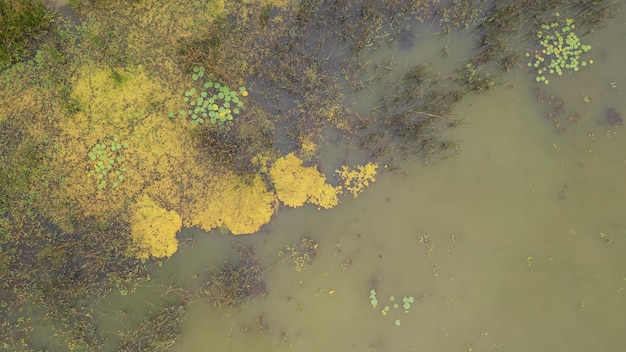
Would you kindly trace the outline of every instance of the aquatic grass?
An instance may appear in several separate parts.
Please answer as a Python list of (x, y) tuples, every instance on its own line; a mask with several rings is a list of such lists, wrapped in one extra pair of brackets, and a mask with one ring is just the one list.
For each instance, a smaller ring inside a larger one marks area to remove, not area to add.
[(182, 303), (177, 303), (166, 307), (159, 307), (159, 311), (147, 316), (135, 327), (126, 331), (120, 332), (120, 341), (116, 351), (121, 352), (148, 351), (168, 351), (181, 337), (181, 325), (186, 313), (185, 305)]
[(26, 50), (27, 42), (29, 38), (34, 36), (39, 32), (50, 29), (52, 21), (52, 16), (43, 4), (42, 0), (12, 0), (10, 1), (0, 1), (0, 69), (4, 68), (22, 56)]
[(549, 80), (546, 78), (546, 74), (554, 74), (561, 76), (564, 70), (579, 71), (579, 66), (583, 67), (593, 63), (593, 60), (585, 61), (581, 59), (581, 55), (588, 52), (592, 47), (581, 43), (579, 38), (573, 31), (576, 27), (572, 19), (568, 18), (564, 21), (559, 21), (560, 17), (559, 12), (555, 13), (556, 20), (549, 24), (543, 24), (537, 34), (541, 48), (532, 52), (527, 52), (525, 57), (532, 57), (531, 61), (526, 65), (537, 69), (536, 81), (548, 84)]

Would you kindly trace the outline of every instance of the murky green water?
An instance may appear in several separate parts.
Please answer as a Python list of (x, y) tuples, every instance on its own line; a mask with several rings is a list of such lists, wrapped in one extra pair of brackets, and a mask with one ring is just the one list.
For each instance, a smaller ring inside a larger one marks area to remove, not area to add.
[[(626, 309), (626, 228), (624, 220), (626, 189), (626, 136), (623, 128), (606, 123), (606, 112), (609, 107), (626, 114), (626, 76), (625, 17), (623, 13), (603, 29), (583, 38), (594, 47), (590, 55), (596, 63), (589, 69), (555, 80), (547, 86), (537, 86), (525, 67), (511, 73), (503, 84), (483, 96), (466, 98), (453, 112), (465, 123), (450, 133), (459, 146), (454, 157), (426, 166), (421, 162), (408, 162), (394, 173), (381, 174), (375, 184), (357, 199), (344, 199), (341, 205), (327, 212), (311, 206), (293, 210), (283, 207), (262, 233), (241, 237), (187, 230), (180, 237), (194, 239), (153, 274), (156, 282), (172, 282), (194, 290), (198, 284), (195, 273), (201, 276), (232, 256), (235, 242), (256, 247), (263, 266), (269, 297), (256, 299), (229, 313), (220, 312), (209, 301), (190, 302), (179, 351), (275, 351), (284, 348), (299, 351), (618, 351), (625, 343), (623, 313)], [(136, 293), (98, 303), (100, 307), (110, 306), (111, 319), (120, 315), (120, 306), (128, 308), (123, 314), (140, 315), (160, 304), (161, 297), (148, 288)], [(305, 234), (319, 242), (318, 256), (304, 271), (296, 272), (292, 260), (278, 255), (288, 244), (296, 245)], [(558, 134), (554, 122), (543, 115), (553, 109), (549, 103), (537, 104), (536, 87), (544, 90), (547, 102), (554, 94), (564, 102), (564, 111), (556, 117), (565, 131)], [(411, 60), (422, 59), (418, 42), (413, 50), (393, 54), (399, 67), (411, 67)], [(388, 300), (392, 294), (398, 303), (404, 295), (416, 298), (407, 314)], [(372, 100), (381, 91), (372, 90), (350, 98), (358, 106)], [(373, 282), (377, 282), (378, 307), (373, 309), (368, 298)], [(449, 61), (463, 58), (451, 42)], [(447, 38), (433, 41), (433, 56)], [(577, 123), (568, 120), (574, 113), (581, 117)], [(386, 304), (390, 306), (388, 315), (380, 314)], [(113, 330), (120, 326), (102, 327)]]

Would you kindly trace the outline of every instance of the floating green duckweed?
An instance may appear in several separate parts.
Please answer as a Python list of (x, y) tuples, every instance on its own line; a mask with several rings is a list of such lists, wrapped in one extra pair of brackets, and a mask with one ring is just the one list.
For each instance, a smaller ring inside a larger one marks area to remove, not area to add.
[(527, 58), (532, 56), (534, 62), (529, 62), (528, 66), (537, 69), (537, 74), (536, 81), (548, 84), (549, 82), (545, 75), (550, 74), (562, 75), (564, 69), (578, 71), (580, 66), (585, 67), (589, 64), (593, 64), (593, 60), (585, 61), (581, 61), (581, 55), (587, 52), (591, 49), (590, 45), (581, 44), (579, 38), (573, 31), (576, 27), (572, 19), (565, 19), (565, 21), (559, 21), (559, 13), (555, 13), (556, 21), (550, 24), (543, 24), (540, 31), (537, 32), (537, 37), (542, 48), (531, 53), (526, 53)]
[(104, 190), (109, 183), (109, 180), (112, 188), (117, 188), (124, 179), (125, 168), (120, 166), (123, 160), (122, 155), (122, 150), (127, 149), (129, 145), (121, 142), (117, 136), (106, 138), (95, 144), (91, 149), (88, 154), (89, 159), (93, 162), (93, 170), (89, 172), (89, 176), (94, 176), (98, 179), (97, 190)]
[(376, 308), (378, 304), (378, 301), (376, 297), (376, 291), (375, 289), (371, 289), (370, 292), (370, 297), (369, 295), (370, 300), (370, 304), (371, 304), (373, 308)]
[(408, 296), (404, 296), (403, 299), (403, 304), (404, 312), (407, 313), (408, 313), (412, 303), (414, 302), (414, 297), (412, 296), (406, 297)]
[[(400, 304), (395, 302), (395, 296), (392, 295), (388, 297), (388, 304), (383, 307), (380, 311), (382, 316), (386, 316), (396, 314), (398, 314), (393, 312), (400, 308)], [(408, 313), (411, 307), (414, 302), (414, 296), (403, 296), (402, 301), (403, 302), (402, 306), (404, 313)], [(369, 299), (370, 297), (370, 303), (374, 309), (378, 306), (377, 294), (376, 289), (371, 289)], [(394, 322), (395, 326), (401, 326), (400, 319), (396, 319)]]
[[(189, 117), (191, 124), (195, 126), (203, 124), (207, 121), (212, 124), (223, 123), (227, 121), (232, 121), (234, 115), (238, 115), (244, 104), (241, 97), (246, 97), (248, 93), (245, 87), (240, 87), (239, 92), (232, 90), (227, 86), (211, 80), (206, 80), (199, 88), (193, 87), (186, 92), (183, 99), (189, 106), (188, 110), (182, 109), (178, 112), (181, 117)], [(193, 68), (192, 80), (197, 82), (205, 77), (205, 67), (197, 66)], [(174, 113), (169, 113), (170, 118), (174, 117)]]

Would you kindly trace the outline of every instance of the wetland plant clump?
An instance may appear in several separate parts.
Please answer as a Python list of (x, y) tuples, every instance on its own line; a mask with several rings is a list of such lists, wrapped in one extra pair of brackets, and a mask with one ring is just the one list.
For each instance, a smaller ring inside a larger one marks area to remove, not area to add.
[[(178, 114), (183, 117), (189, 117), (191, 125), (196, 126), (208, 122), (213, 125), (225, 123), (227, 121), (232, 121), (234, 115), (238, 115), (244, 104), (240, 97), (247, 97), (248, 93), (245, 87), (240, 87), (238, 91), (232, 90), (227, 86), (211, 80), (206, 80), (197, 90), (195, 86), (191, 88), (184, 94), (184, 102), (190, 105), (188, 110), (181, 109)], [(195, 66), (192, 70), (192, 79), (195, 83), (205, 77), (205, 68), (201, 66)], [(170, 113), (170, 118), (174, 118), (174, 113)]]
[(536, 81), (548, 84), (549, 82), (545, 75), (550, 74), (562, 75), (564, 70), (579, 71), (579, 66), (583, 67), (593, 63), (593, 60), (585, 61), (581, 59), (581, 55), (588, 52), (592, 47), (581, 43), (579, 38), (573, 31), (576, 27), (573, 20), (568, 18), (561, 22), (558, 11), (555, 15), (556, 20), (549, 24), (543, 24), (537, 34), (541, 48), (531, 53), (526, 53), (526, 57), (532, 57), (532, 61), (528, 63), (528, 66), (537, 69), (537, 74)]
[(226, 261), (221, 269), (212, 273), (210, 280), (203, 286), (203, 293), (209, 297), (217, 308), (222, 309), (228, 309), (240, 305), (246, 301), (259, 297), (263, 297), (267, 295), (265, 284), (263, 277), (263, 268), (259, 261), (254, 248), (248, 248), (241, 245), (236, 245), (235, 250), (239, 257), (236, 265)]
[(235, 171), (239, 174), (246, 175), (256, 172), (257, 168), (251, 161), (258, 153), (271, 152), (275, 147), (275, 140), (273, 124), (267, 118), (264, 112), (252, 103), (245, 114), (240, 115), (236, 124), (208, 126), (200, 131), (197, 136), (204, 153), (219, 165)]

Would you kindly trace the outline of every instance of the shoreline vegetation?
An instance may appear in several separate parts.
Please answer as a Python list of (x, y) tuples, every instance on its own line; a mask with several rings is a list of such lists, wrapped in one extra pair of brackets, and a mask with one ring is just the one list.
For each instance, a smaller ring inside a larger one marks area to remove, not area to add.
[[(72, 0), (66, 12), (76, 14), (74, 19), (45, 8), (41, 0), (11, 0), (0, 3), (0, 276), (0, 314), (7, 318), (0, 325), (0, 347), (7, 350), (34, 351), (31, 332), (39, 317), (53, 328), (55, 349), (91, 351), (116, 344), (120, 351), (137, 351), (136, 343), (150, 335), (151, 351), (166, 350), (175, 342), (184, 313), (184, 303), (201, 294), (172, 289), (182, 300), (139, 323), (132, 332), (110, 339), (98, 330), (90, 302), (115, 290), (126, 294), (148, 279), (147, 266), (178, 251), (177, 233), (185, 226), (236, 234), (253, 234), (270, 221), (280, 206), (299, 207), (308, 203), (322, 210), (337, 206), (344, 197), (356, 197), (375, 182), (377, 173), (397, 169), (408, 157), (441, 158), (456, 145), (441, 133), (459, 123), (451, 114), (454, 105), (466, 95), (485, 92), (497, 85), (507, 71), (527, 65), (526, 53), (539, 47), (536, 32), (553, 18), (555, 9), (575, 23), (579, 37), (611, 18), (616, 5), (609, 1), (452, 1), (442, 5), (436, 0), (350, 1), (346, 2), (270, 0), (228, 2), (221, 0), (152, 0)], [(414, 46), (406, 32), (425, 21), (444, 34), (459, 30), (478, 34), (472, 56), (449, 72), (439, 73), (434, 62), (422, 62), (400, 74), (393, 85), (386, 79), (392, 70), (384, 65), (369, 66), (367, 56), (398, 44), (400, 49)], [(265, 293), (261, 267), (252, 249), (237, 250), (234, 256), (242, 261), (214, 274), (208, 293), (219, 292), (221, 302), (240, 302)], [(365, 117), (343, 105), (344, 98), (374, 84), (388, 84), (388, 92)], [(328, 143), (328, 131), (350, 142), (355, 155), (339, 158), (336, 170), (321, 169), (320, 147)], [(247, 291), (235, 286), (253, 281), (256, 289)], [(247, 275), (245, 280), (234, 280), (232, 275)]]

